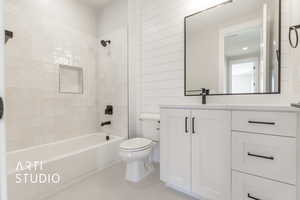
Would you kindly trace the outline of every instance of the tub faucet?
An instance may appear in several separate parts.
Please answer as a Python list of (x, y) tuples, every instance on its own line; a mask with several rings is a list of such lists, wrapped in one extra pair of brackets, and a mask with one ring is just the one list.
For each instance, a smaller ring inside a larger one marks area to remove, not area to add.
[(105, 121), (107, 122), (103, 122), (101, 123), (101, 127), (108, 125), (111, 125), (111, 121)]

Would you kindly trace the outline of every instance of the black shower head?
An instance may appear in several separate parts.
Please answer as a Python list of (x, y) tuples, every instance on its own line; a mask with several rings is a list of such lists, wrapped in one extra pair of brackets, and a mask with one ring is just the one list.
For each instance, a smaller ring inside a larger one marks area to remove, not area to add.
[(105, 47), (112, 42), (109, 40), (101, 40), (101, 43), (103, 47)]

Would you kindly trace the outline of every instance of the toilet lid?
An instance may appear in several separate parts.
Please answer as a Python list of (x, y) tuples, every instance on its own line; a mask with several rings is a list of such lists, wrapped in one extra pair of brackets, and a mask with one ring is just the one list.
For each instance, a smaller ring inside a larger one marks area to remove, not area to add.
[(135, 138), (133, 139), (132, 139), (125, 141), (120, 144), (120, 147), (121, 149), (130, 150), (143, 149), (147, 147), (152, 144), (152, 141), (148, 139), (144, 138)]

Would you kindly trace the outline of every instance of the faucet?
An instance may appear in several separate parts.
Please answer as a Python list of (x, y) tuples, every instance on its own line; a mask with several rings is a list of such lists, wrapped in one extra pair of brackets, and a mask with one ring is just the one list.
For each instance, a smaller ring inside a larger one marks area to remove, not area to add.
[[(111, 121), (105, 121), (107, 122), (102, 122), (101, 125), (101, 127), (103, 127), (107, 125), (111, 125)], [(110, 140), (110, 136), (108, 135), (106, 135), (106, 141), (109, 141)]]
[(202, 99), (202, 104), (206, 104), (206, 96), (209, 95), (209, 89), (203, 88), (202, 89), (201, 93)]
[(101, 127), (108, 125), (111, 125), (111, 121), (105, 121), (107, 122), (103, 122), (101, 123)]

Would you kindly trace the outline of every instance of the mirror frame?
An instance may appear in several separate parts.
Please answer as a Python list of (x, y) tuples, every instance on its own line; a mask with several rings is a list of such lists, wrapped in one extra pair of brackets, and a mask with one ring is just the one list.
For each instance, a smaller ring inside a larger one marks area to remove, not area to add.
[[(206, 96), (214, 96), (235, 95), (264, 95), (281, 94), (281, 65), (282, 57), (281, 59), (282, 37), (282, 27), (281, 29), (282, 21), (282, 1), (278, 0), (279, 6), (279, 24), (278, 37), (279, 35), (278, 42), (279, 40), (278, 49), (279, 54), (278, 57), (278, 91), (276, 92), (253, 93), (231, 93), (209, 94)], [(233, 3), (235, 1), (231, 0), (228, 0), (224, 2), (200, 11), (194, 13), (190, 15), (184, 17), (184, 96), (202, 96), (202, 94), (200, 94), (201, 90), (202, 89), (196, 90), (190, 90), (190, 92), (194, 92), (199, 91), (199, 95), (197, 94), (187, 94), (187, 92), (189, 92), (186, 88), (186, 78), (187, 58), (186, 54), (187, 50), (187, 41), (187, 21), (189, 18), (201, 13), (205, 12), (209, 10), (217, 8), (225, 5), (229, 3)]]

